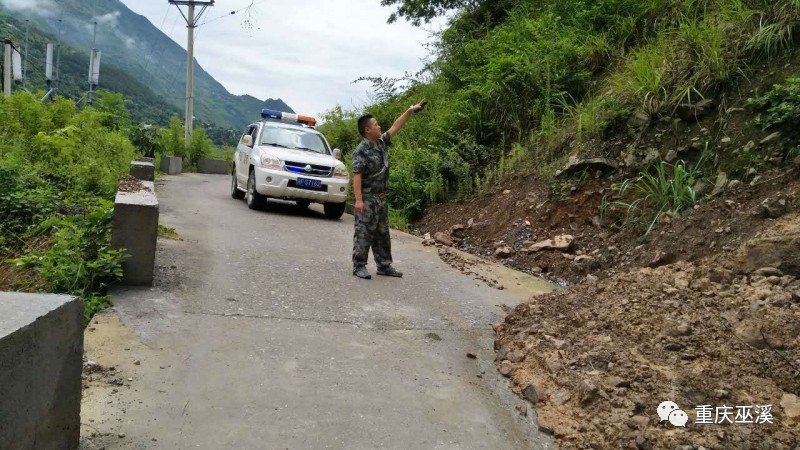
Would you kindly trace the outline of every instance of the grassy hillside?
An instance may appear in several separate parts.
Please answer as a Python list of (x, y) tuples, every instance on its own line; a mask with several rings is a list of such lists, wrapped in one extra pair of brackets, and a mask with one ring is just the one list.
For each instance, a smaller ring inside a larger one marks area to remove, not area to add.
[[(456, 7), (459, 11), (435, 44), (434, 62), (404, 90), (397, 94), (393, 80), (375, 80), (381, 102), (366, 108), (386, 125), (413, 102), (426, 97), (430, 102), (428, 111), (412, 119), (396, 145), (390, 203), (410, 219), (417, 217), (431, 204), (447, 199), (471, 196), (492, 184), (521, 161), (533, 162), (540, 171), (572, 153), (591, 153), (608, 155), (625, 149), (611, 148), (612, 137), (627, 133), (629, 120), (648, 124), (673, 117), (705, 98), (719, 104), (756, 70), (795, 44), (793, 39), (800, 19), (799, 0), (545, 0), (541, 1), (515, 0), (461, 2), (395, 0), (384, 4), (399, 4), (398, 14), (412, 20), (424, 21), (445, 6)], [(349, 153), (357, 142), (355, 116), (363, 111), (332, 110), (322, 130), (341, 148)]]
[[(128, 107), (135, 122), (148, 122), (166, 124), (171, 116), (181, 114), (181, 110), (164, 101), (140, 81), (121, 70), (109, 65), (102, 68), (99, 88), (124, 94), (129, 101)], [(87, 76), (89, 56), (87, 52), (79, 51), (68, 45), (63, 45), (61, 55), (61, 80), (57, 84), (60, 94), (77, 100), (82, 98), (88, 89)], [(55, 41), (54, 37), (32, 26), (31, 25), (29, 37), (29, 63), (27, 87), (30, 91), (46, 90), (44, 74), (45, 48), (46, 43)], [(25, 24), (0, 12), (0, 36), (10, 37), (22, 52), (24, 43)], [(21, 89), (22, 85), (17, 84), (14, 89)]]

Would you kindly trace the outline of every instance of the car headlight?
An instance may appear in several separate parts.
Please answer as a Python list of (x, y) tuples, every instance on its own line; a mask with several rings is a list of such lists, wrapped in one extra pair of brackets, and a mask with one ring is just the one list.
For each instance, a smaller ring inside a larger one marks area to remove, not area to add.
[(280, 160), (276, 158), (265, 153), (262, 153), (260, 159), (261, 167), (269, 169), (281, 169), (281, 164)]
[(348, 179), (349, 177), (349, 173), (346, 166), (342, 164), (338, 164), (335, 169), (333, 176), (335, 178), (339, 178)]

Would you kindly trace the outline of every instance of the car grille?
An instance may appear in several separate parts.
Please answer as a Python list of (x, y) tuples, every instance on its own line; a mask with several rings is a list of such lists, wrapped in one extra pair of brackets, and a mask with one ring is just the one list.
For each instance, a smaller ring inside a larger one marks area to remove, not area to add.
[(283, 166), (285, 171), (294, 173), (320, 177), (330, 177), (334, 168), (320, 165), (310, 165), (311, 168), (308, 172), (306, 169), (309, 165), (304, 163), (288, 161), (284, 161)]
[(288, 183), (288, 187), (290, 188), (294, 188), (313, 191), (323, 192), (327, 192), (328, 190), (328, 186), (329, 185), (323, 184), (318, 188), (308, 187), (306, 186), (298, 187), (295, 180), (289, 180)]

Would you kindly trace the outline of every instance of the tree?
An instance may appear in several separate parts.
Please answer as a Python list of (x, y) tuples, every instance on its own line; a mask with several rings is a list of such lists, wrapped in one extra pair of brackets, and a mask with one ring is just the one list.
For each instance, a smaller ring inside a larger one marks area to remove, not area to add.
[(184, 156), (186, 152), (186, 145), (184, 137), (184, 128), (183, 123), (178, 117), (171, 117), (168, 128), (167, 128), (162, 131), (161, 140), (166, 155), (173, 156)]
[(140, 153), (144, 156), (154, 158), (156, 154), (164, 154), (164, 146), (159, 140), (159, 136), (158, 129), (153, 126), (146, 126), (135, 126), (130, 129), (129, 138)]
[(471, 9), (480, 4), (483, 0), (381, 0), (382, 6), (390, 6), (399, 5), (396, 11), (390, 15), (388, 22), (393, 23), (401, 16), (416, 26), (419, 26), (422, 22), (429, 23), (433, 18), (443, 15), (447, 12), (453, 10), (458, 10)]
[(97, 110), (105, 114), (103, 125), (112, 130), (119, 131), (124, 129), (130, 126), (130, 113), (126, 106), (131, 103), (123, 94), (102, 90), (97, 92), (97, 97), (94, 105)]
[(215, 148), (213, 142), (208, 138), (204, 129), (202, 128), (196, 128), (193, 133), (191, 141), (188, 147), (188, 155), (193, 166), (196, 165), (200, 159), (209, 156)]

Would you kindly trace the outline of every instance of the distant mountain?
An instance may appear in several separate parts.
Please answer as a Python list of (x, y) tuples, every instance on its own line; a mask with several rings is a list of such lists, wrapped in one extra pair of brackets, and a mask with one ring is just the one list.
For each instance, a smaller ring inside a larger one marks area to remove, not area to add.
[[(141, 101), (151, 104), (168, 106), (169, 114), (183, 116), (185, 89), (186, 51), (144, 17), (133, 12), (118, 0), (58, 0), (56, 14), (48, 16), (32, 16), (30, 25), (52, 36), (61, 36), (64, 43), (76, 50), (66, 49), (62, 54), (62, 80), (75, 75), (85, 84), (89, 50), (92, 46), (92, 22), (96, 20), (101, 23), (97, 32), (97, 47), (103, 51), (100, 87), (125, 93), (131, 86), (136, 87)], [(261, 100), (249, 95), (237, 96), (230, 93), (195, 61), (195, 116), (199, 121), (220, 127), (240, 129), (259, 115), (262, 107), (294, 112), (282, 99)], [(14, 19), (19, 34), (23, 18), (29, 14), (4, 8), (0, 1), (0, 16), (6, 15)]]

